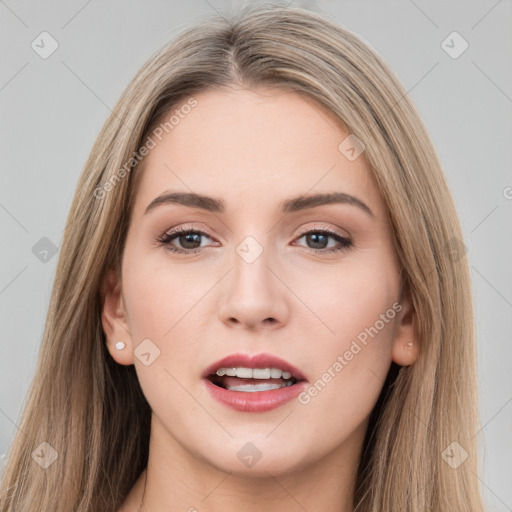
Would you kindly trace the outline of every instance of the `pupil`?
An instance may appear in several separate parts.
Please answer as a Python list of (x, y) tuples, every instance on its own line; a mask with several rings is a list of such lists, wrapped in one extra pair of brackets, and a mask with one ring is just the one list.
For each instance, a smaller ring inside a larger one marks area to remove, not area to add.
[[(193, 245), (198, 242), (200, 246), (200, 241), (197, 239), (201, 236), (200, 235), (196, 233), (188, 233), (190, 234), (182, 235), (180, 238), (180, 243), (182, 243), (183, 247), (188, 248), (196, 248), (195, 246), (191, 247), (186, 245), (188, 244), (186, 243), (190, 243)], [(191, 237), (196, 237), (196, 240), (191, 240)], [(183, 240), (185, 240), (185, 243), (183, 243)]]
[[(323, 237), (323, 242), (327, 242), (327, 236), (324, 234), (309, 234), (308, 236), (307, 234), (308, 241), (309, 241), (313, 240), (313, 244), (319, 243), (318, 241), (319, 237), (321, 240)], [(320, 242), (320, 247), (313, 247), (316, 248), (325, 248), (326, 244)]]

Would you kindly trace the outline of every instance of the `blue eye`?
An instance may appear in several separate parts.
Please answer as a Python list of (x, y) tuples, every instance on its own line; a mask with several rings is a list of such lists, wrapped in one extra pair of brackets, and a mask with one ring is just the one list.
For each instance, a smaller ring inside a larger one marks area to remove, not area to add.
[[(337, 233), (327, 230), (321, 230), (315, 229), (303, 233), (298, 239), (306, 237), (308, 241), (322, 247), (313, 247), (312, 250), (323, 253), (330, 252), (334, 252), (347, 249), (352, 246), (352, 242), (349, 238), (344, 237)], [(328, 248), (328, 239), (331, 238), (338, 242), (338, 246)]]
[[(205, 237), (211, 239), (205, 232), (191, 228), (181, 227), (163, 234), (158, 240), (158, 242), (172, 252), (176, 253), (187, 254), (196, 253), (202, 251), (201, 242), (201, 237)], [(303, 232), (297, 240), (306, 237), (307, 241), (318, 247), (307, 247), (312, 251), (318, 253), (327, 253), (345, 250), (351, 247), (353, 243), (350, 239), (340, 235), (339, 233), (327, 230), (315, 229), (309, 231)], [(332, 247), (328, 247), (329, 239), (333, 239), (339, 244)], [(176, 247), (173, 243), (176, 239), (182, 247)]]

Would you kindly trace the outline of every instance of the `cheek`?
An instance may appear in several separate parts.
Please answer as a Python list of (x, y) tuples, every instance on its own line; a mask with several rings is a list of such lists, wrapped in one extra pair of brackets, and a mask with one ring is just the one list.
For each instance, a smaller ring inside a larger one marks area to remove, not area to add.
[[(321, 271), (301, 272), (300, 278), (294, 280), (294, 290), (299, 297), (304, 297), (307, 307), (299, 320), (305, 332), (317, 334), (313, 339), (321, 340), (322, 353), (333, 355), (341, 354), (350, 349), (351, 341), (358, 339), (361, 345), (371, 339), (380, 340), (363, 352), (382, 353), (391, 352), (392, 325), (397, 312), (393, 306), (398, 296), (399, 286), (393, 269), (382, 262), (373, 262), (368, 258), (364, 262), (348, 265), (340, 265), (339, 269), (325, 269)], [(297, 304), (298, 308), (303, 309), (303, 305)]]
[[(197, 334), (193, 332), (193, 307), (206, 292), (206, 285), (185, 286), (189, 278), (177, 268), (164, 267), (134, 252), (128, 255), (123, 266), (123, 289), (129, 321), (131, 337), (135, 348), (134, 355), (134, 364), (141, 387), (152, 409), (165, 417), (168, 423), (180, 423), (175, 419), (181, 417), (180, 412), (186, 408), (192, 415), (194, 403), (183, 387), (189, 388), (190, 364), (197, 356)], [(147, 365), (143, 358), (138, 356), (150, 352), (149, 361)]]
[(338, 321), (331, 325), (336, 334), (321, 337), (314, 350), (314, 359), (310, 364), (311, 370), (309, 374), (314, 378), (303, 402), (316, 402), (319, 406), (323, 402), (336, 403), (349, 408), (353, 405), (360, 406), (365, 403), (370, 404), (378, 395), (383, 384), (391, 363), (396, 311), (390, 303), (384, 300), (376, 300), (366, 303), (365, 308), (355, 308), (348, 302), (340, 305), (338, 312)]
[(127, 245), (126, 255), (123, 265), (123, 291), (132, 334), (136, 338), (151, 338), (162, 348), (173, 339), (173, 335), (187, 323), (187, 315), (206, 293), (211, 284), (197, 279), (197, 273), (186, 265), (172, 264), (161, 253), (164, 249), (148, 253), (138, 247)]
[(308, 452), (329, 454), (334, 446), (355, 436), (363, 436), (367, 427), (367, 422), (380, 394), (391, 363), (391, 344), (393, 327), (392, 322), (363, 343), (357, 337), (361, 332), (366, 334), (365, 326), (337, 337), (334, 343), (330, 343), (322, 350), (315, 350), (315, 362), (316, 370), (311, 374), (312, 378), (306, 390), (298, 396), (295, 417), (310, 428), (312, 432), (322, 432), (309, 440), (294, 439), (298, 443), (311, 443)]
[[(135, 357), (134, 362), (140, 383), (148, 400), (154, 409), (159, 410), (158, 403), (177, 412), (184, 404), (191, 408), (190, 398), (180, 385), (190, 388), (192, 383), (197, 385), (194, 379), (199, 373), (197, 360), (205, 341), (205, 322), (211, 325), (212, 317), (206, 314), (204, 309), (208, 293), (216, 280), (211, 274), (199, 279), (197, 268), (190, 265), (171, 262), (162, 251), (146, 251), (142, 248), (127, 243), (123, 265), (123, 289), (129, 321), (131, 338), (135, 347)], [(158, 355), (149, 366), (143, 365), (143, 360), (138, 358), (138, 345), (144, 340), (152, 341), (147, 346)]]
[(313, 351), (306, 339), (301, 349), (312, 356), (309, 364), (310, 387), (297, 399), (304, 409), (303, 413), (313, 422), (329, 413), (329, 425), (323, 428), (332, 429), (332, 435), (340, 436), (338, 429), (346, 430), (347, 434), (361, 424), (370, 413), (380, 393), (391, 363), (392, 347), (396, 318), (401, 306), (396, 301), (398, 287), (389, 277), (391, 273), (384, 273), (381, 267), (368, 266), (364, 268), (351, 268), (351, 272), (327, 283), (322, 289), (308, 296), (315, 300), (311, 303), (329, 330), (318, 323), (324, 333), (316, 338)]

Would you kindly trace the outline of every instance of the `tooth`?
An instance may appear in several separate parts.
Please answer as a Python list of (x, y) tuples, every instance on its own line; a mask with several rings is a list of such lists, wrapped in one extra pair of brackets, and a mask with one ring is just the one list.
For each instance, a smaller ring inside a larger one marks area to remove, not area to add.
[(216, 370), (216, 375), (243, 378), (268, 379), (275, 378), (291, 379), (291, 373), (277, 368), (258, 368), (254, 369), (242, 367), (223, 367)]
[(253, 374), (253, 369), (249, 368), (239, 367), (240, 368), (236, 368), (236, 377), (241, 378), (252, 378)]
[(270, 369), (268, 368), (264, 368), (266, 369), (253, 369), (252, 376), (256, 379), (269, 379), (271, 375)]
[(282, 374), (282, 370), (277, 368), (271, 368), (270, 370), (270, 374), (271, 378), (281, 378)]
[(225, 387), (229, 391), (252, 392), (275, 390), (291, 385), (291, 382), (287, 383), (279, 384), (268, 383), (254, 384), (244, 384), (236, 385)]

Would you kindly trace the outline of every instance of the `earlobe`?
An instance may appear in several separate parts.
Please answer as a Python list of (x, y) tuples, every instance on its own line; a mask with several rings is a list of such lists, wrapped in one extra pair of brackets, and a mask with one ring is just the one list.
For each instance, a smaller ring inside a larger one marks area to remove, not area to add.
[(102, 312), (101, 317), (103, 329), (105, 333), (108, 351), (117, 363), (124, 365), (134, 364), (131, 338), (125, 305), (122, 297), (120, 280), (114, 270), (109, 270), (106, 275), (102, 284), (101, 294), (102, 296)]
[(416, 313), (412, 303), (408, 296), (401, 301), (402, 309), (397, 317), (397, 322), (395, 330), (395, 336), (392, 349), (392, 360), (397, 364), (401, 366), (408, 366), (415, 362), (419, 354), (419, 345), (414, 326), (415, 317)]
[(395, 363), (401, 366), (408, 366), (415, 362), (418, 356), (419, 350), (418, 344), (414, 341), (410, 341), (400, 345), (394, 344), (393, 349), (393, 353), (392, 358)]

